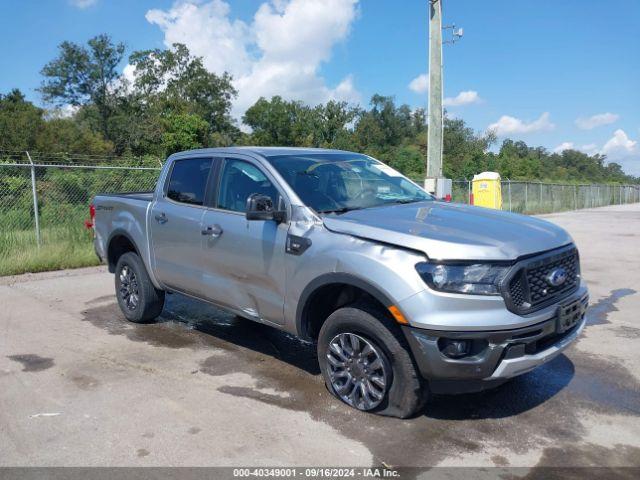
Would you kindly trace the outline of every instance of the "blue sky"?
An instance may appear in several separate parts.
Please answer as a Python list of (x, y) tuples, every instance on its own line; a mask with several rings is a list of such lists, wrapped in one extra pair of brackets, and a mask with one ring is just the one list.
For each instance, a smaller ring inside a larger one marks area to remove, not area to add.
[[(236, 117), (260, 95), (280, 95), (313, 103), (335, 98), (366, 104), (373, 93), (394, 95), (399, 103), (425, 107), (427, 94), (416, 78), (427, 71), (427, 0), (229, 0), (225, 1), (117, 0), (3, 0), (0, 4), (0, 93), (18, 86), (34, 102), (42, 104), (36, 89), (41, 80), (39, 71), (56, 53), (57, 45), (64, 40), (82, 42), (104, 31), (133, 50), (162, 47), (174, 41), (186, 42), (192, 51), (204, 57), (206, 66), (214, 71), (232, 71), (240, 94), (233, 111)], [(640, 176), (640, 1), (634, 0), (542, 0), (444, 0), (444, 23), (465, 27), (463, 40), (444, 49), (446, 102), (450, 113), (463, 118), (476, 130), (496, 129), (501, 134), (552, 150), (563, 146), (604, 153), (623, 164), (626, 170)]]

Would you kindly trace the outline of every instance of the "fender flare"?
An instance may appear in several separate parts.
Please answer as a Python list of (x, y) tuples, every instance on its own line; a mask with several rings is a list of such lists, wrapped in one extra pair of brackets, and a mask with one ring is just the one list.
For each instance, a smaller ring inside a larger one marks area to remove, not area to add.
[(332, 272), (320, 276), (311, 281), (303, 290), (299, 298), (296, 313), (296, 330), (299, 336), (306, 339), (309, 338), (305, 323), (309, 301), (312, 296), (318, 289), (330, 284), (340, 283), (356, 287), (366, 292), (377, 300), (386, 307), (393, 305), (394, 303), (389, 296), (378, 287), (359, 277), (348, 273)]
[[(110, 273), (113, 273), (111, 265), (109, 261), (109, 252), (112, 240), (116, 237), (122, 236), (126, 238), (133, 246), (136, 253), (140, 257), (140, 250), (135, 242), (127, 231), (123, 229), (119, 228), (111, 232), (106, 243), (106, 248), (107, 264), (109, 268)], [(115, 264), (113, 268), (115, 269)]]

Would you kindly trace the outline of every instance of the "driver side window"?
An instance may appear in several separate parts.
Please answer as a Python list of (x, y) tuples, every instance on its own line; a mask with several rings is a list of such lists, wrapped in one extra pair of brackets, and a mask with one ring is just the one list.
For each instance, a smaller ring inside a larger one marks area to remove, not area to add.
[(223, 168), (220, 179), (220, 183), (218, 192), (217, 207), (221, 209), (244, 213), (246, 210), (246, 203), (249, 196), (255, 193), (269, 196), (272, 199), (273, 205), (277, 205), (279, 196), (278, 190), (275, 187), (259, 168), (248, 162), (234, 159), (226, 159)]

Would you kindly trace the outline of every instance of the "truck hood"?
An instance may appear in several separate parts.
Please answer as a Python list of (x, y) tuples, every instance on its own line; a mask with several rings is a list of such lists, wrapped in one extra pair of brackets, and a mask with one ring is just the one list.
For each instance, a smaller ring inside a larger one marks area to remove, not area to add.
[(533, 217), (466, 205), (433, 201), (355, 210), (339, 215), (323, 216), (324, 226), (332, 231), (421, 251), (431, 259), (442, 260), (514, 260), (519, 257), (560, 247), (572, 242), (570, 235), (563, 229), (549, 222)]

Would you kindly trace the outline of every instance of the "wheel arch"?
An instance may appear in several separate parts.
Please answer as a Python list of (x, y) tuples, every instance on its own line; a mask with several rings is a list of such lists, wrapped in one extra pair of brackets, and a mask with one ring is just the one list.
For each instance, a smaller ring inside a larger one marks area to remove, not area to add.
[(133, 252), (140, 256), (142, 261), (141, 252), (132, 237), (124, 229), (116, 229), (110, 234), (107, 244), (107, 259), (108, 269), (110, 273), (114, 273), (118, 260), (124, 253)]
[[(325, 274), (311, 281), (304, 289), (300, 296), (296, 313), (296, 329), (299, 336), (307, 341), (316, 339), (321, 325), (331, 313), (337, 309), (362, 297), (370, 300), (382, 307), (384, 311), (388, 313), (388, 307), (394, 304), (390, 297), (378, 287), (363, 279), (352, 274), (335, 272)], [(328, 298), (335, 299), (334, 303), (328, 303), (324, 300)], [(314, 310), (316, 307), (319, 311)]]

